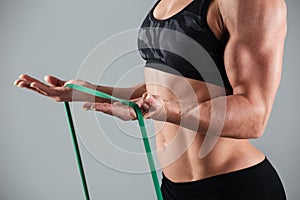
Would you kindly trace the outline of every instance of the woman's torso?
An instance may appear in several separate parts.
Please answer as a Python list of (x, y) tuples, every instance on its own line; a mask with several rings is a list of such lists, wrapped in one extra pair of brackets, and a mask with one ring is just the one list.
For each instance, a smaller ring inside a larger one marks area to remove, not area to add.
[[(256, 164), (264, 159), (264, 155), (256, 149), (246, 140), (241, 140), (219, 137), (217, 142), (207, 156), (200, 158), (199, 153), (205, 137), (204, 135), (178, 125), (165, 122), (154, 121), (156, 136), (156, 142), (159, 161), (165, 175), (171, 180), (175, 182), (184, 182), (202, 179), (208, 177), (248, 167)], [(160, 96), (166, 100), (178, 100), (182, 110), (187, 110), (198, 105), (198, 104), (220, 96), (223, 96), (230, 93), (230, 89), (225, 90), (224, 87), (211, 83), (204, 82), (204, 80), (199, 80), (177, 75), (151, 67), (145, 67), (145, 80), (148, 92)], [(160, 19), (165, 19), (177, 15), (176, 13), (180, 13), (183, 8), (190, 4), (189, 0), (185, 2), (180, 2), (171, 7), (168, 12), (164, 12), (168, 9), (166, 5), (167, 1), (161, 1), (156, 7), (153, 13), (153, 17)], [(215, 36), (221, 39), (223, 34), (217, 26), (216, 15), (216, 1), (213, 1), (208, 8), (207, 13), (207, 20), (209, 27)]]

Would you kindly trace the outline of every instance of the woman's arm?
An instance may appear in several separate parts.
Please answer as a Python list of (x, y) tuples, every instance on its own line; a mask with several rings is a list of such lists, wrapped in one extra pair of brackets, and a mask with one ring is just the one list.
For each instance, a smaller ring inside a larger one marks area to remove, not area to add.
[[(229, 40), (226, 46), (224, 57), (225, 66), (228, 77), (233, 89), (233, 95), (227, 96), (223, 96), (201, 103), (187, 110), (181, 110), (178, 102), (165, 101), (160, 97), (156, 95), (143, 95), (143, 97), (133, 100), (139, 105), (143, 112), (145, 118), (151, 118), (155, 120), (169, 122), (198, 132), (202, 134), (208, 133), (223, 137), (242, 139), (257, 138), (261, 136), (266, 126), (280, 81), (284, 47), (284, 42), (286, 34), (286, 6), (284, 0), (250, 0), (246, 1), (234, 0), (220, 0), (220, 9), (224, 23), (229, 33)], [(120, 118), (126, 120), (136, 119), (134, 110), (118, 103), (111, 104), (105, 103), (88, 104), (83, 105), (85, 108), (103, 112)]]
[[(218, 127), (222, 125), (221, 137), (238, 138), (243, 139), (260, 137), (266, 126), (280, 81), (284, 46), (284, 41), (286, 34), (286, 8), (284, 0), (252, 0), (248, 1), (230, 0), (223, 0), (220, 8), (223, 16), (224, 22), (230, 34), (230, 38), (226, 46), (224, 58), (227, 75), (233, 88), (233, 95), (219, 97), (203, 103), (187, 111), (180, 111), (176, 102), (166, 102), (165, 107), (167, 115), (166, 121), (172, 123), (180, 125), (184, 127), (196, 130), (205, 135), (211, 122), (211, 127)], [(225, 111), (225, 119), (218, 113), (218, 106), (222, 106), (224, 102), (226, 106)]]
[(88, 82), (80, 80), (74, 80), (64, 81), (52, 76), (45, 76), (45, 81), (49, 84), (46, 84), (26, 74), (21, 74), (14, 84), (20, 87), (28, 89), (43, 95), (51, 98), (58, 102), (67, 101), (76, 101), (99, 102), (111, 102), (108, 100), (93, 96), (88, 94), (73, 90), (64, 86), (69, 83), (76, 84), (101, 91), (115, 96), (119, 98), (126, 99), (134, 99), (142, 96), (142, 95), (146, 90), (145, 84), (141, 83), (131, 87), (125, 88), (118, 88), (103, 86), (94, 85)]
[(141, 83), (131, 87), (123, 88), (119, 88), (104, 86), (96, 86), (96, 88), (95, 89), (99, 91), (104, 92), (111, 95), (119, 98), (124, 99), (130, 100), (140, 98), (146, 91), (146, 87), (145, 83)]

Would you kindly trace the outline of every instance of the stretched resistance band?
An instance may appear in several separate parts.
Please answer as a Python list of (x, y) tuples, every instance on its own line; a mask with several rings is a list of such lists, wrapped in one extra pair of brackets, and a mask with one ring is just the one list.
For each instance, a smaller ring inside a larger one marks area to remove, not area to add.
[[(68, 84), (65, 86), (88, 94), (102, 98), (117, 101), (129, 106), (133, 108), (136, 114), (139, 125), (143, 140), (144, 147), (147, 155), (148, 162), (151, 172), (151, 174), (154, 186), (156, 192), (157, 200), (163, 200), (158, 179), (152, 154), (151, 147), (149, 142), (145, 125), (142, 112), (137, 104), (128, 100), (121, 99), (96, 90), (91, 89), (86, 87), (73, 84)], [(70, 108), (68, 102), (64, 102), (69, 125), (72, 138), (78, 166), (84, 191), (86, 200), (90, 200), (87, 183), (85, 176), (79, 148), (75, 131)]]

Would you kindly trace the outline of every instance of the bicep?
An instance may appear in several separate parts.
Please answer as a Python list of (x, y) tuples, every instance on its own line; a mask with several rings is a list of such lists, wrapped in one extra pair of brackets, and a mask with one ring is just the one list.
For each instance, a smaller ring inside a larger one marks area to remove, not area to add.
[[(230, 34), (230, 38), (225, 49), (224, 58), (225, 66), (228, 77), (233, 89), (233, 93), (245, 96), (251, 103), (264, 103), (271, 106), (277, 90), (280, 80), (283, 53), (286, 30), (285, 15), (281, 13), (273, 16), (268, 8), (259, 10), (249, 8), (246, 6), (248, 10), (240, 14), (231, 17), (238, 17), (238, 20), (233, 19), (229, 30)], [(248, 14), (247, 12), (252, 12)]]

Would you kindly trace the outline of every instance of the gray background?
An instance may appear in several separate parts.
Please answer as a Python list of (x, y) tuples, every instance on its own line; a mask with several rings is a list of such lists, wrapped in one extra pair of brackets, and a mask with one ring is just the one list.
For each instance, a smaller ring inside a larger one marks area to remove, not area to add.
[[(13, 86), (13, 82), (20, 73), (28, 73), (41, 79), (44, 75), (52, 74), (65, 79), (71, 79), (75, 77), (79, 67), (85, 57), (96, 45), (110, 36), (129, 29), (138, 27), (154, 1), (146, 1), (134, 0), (122, 1), (100, 0), (96, 1), (70, 0), (0, 0), (0, 48), (1, 92), (0, 175), (0, 200), (23, 200), (84, 199), (81, 188), (64, 111), (62, 105), (40, 96)], [(252, 142), (266, 154), (280, 174), (288, 195), (288, 199), (295, 200), (299, 199), (300, 193), (299, 189), (300, 181), (299, 131), (300, 127), (299, 119), (300, 111), (297, 100), (299, 99), (299, 80), (300, 69), (298, 63), (300, 49), (299, 36), (299, 16), (300, 2), (296, 0), (288, 0), (288, 34), (286, 42), (282, 80), (267, 128), (262, 138)], [(149, 174), (131, 174), (118, 172), (101, 164), (82, 146), (82, 152), (87, 174), (92, 199), (154, 199), (154, 192)], [(131, 59), (125, 59), (117, 64), (125, 66), (141, 64), (141, 60), (137, 53), (128, 58), (134, 58), (138, 61), (131, 63)], [(135, 75), (128, 78), (133, 82), (138, 82), (142, 80)], [(115, 142), (120, 142), (115, 138), (111, 138)], [(112, 118), (108, 123), (114, 122)], [(110, 83), (108, 78), (105, 83)]]

